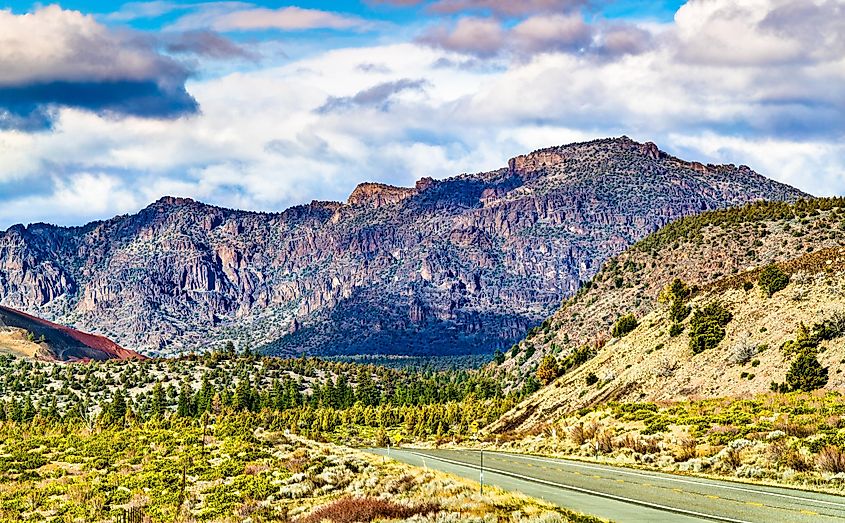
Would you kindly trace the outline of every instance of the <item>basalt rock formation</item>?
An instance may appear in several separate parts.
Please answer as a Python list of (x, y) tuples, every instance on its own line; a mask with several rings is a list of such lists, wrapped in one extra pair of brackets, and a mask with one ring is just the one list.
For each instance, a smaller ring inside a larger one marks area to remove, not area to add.
[(276, 354), (456, 354), (489, 353), (520, 338), (526, 330), (549, 315), (609, 258), (675, 218), (762, 199), (792, 201), (807, 195), (766, 178), (744, 166), (692, 164), (663, 153), (652, 143), (641, 144), (624, 137), (556, 147), (513, 158), (505, 169), (438, 180), (423, 178), (412, 189), (362, 183), (345, 202), (314, 202), (277, 213), (259, 213), (222, 209), (186, 199), (164, 198), (138, 213), (69, 229), (47, 225), (15, 226), (0, 235), (0, 303), (108, 336), (123, 345), (150, 354), (171, 354), (220, 346), (226, 339)]

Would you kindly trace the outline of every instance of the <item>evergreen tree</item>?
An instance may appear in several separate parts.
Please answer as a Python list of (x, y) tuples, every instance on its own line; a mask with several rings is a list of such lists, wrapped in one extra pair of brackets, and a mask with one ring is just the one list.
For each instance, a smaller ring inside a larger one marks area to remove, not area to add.
[(189, 381), (185, 380), (182, 383), (177, 404), (177, 415), (180, 417), (189, 417), (193, 415), (192, 393)]
[(809, 392), (824, 387), (828, 381), (828, 368), (822, 366), (814, 354), (808, 352), (799, 355), (791, 365), (786, 377), (786, 383), (791, 391), (802, 391)]
[(106, 411), (111, 418), (111, 422), (116, 424), (123, 425), (127, 410), (125, 395), (122, 389), (119, 388), (114, 391), (111, 402), (107, 407)]
[(150, 404), (150, 415), (154, 418), (163, 418), (166, 408), (166, 402), (164, 390), (160, 382), (157, 382), (153, 387), (152, 392), (152, 396)]

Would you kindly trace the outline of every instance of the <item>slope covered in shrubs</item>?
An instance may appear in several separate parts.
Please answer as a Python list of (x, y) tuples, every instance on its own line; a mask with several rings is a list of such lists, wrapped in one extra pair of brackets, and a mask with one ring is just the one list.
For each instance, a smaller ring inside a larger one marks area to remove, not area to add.
[[(788, 354), (778, 350), (787, 340), (794, 339), (802, 321), (810, 326), (827, 320), (830, 315), (845, 308), (845, 280), (841, 272), (845, 258), (845, 198), (802, 201), (794, 205), (760, 204), (688, 218), (659, 231), (611, 261), (551, 318), (530, 332), (524, 340), (504, 354), (504, 361), (496, 367), (510, 387), (517, 388), (535, 378), (540, 362), (546, 360), (545, 369), (557, 368), (557, 381), (544, 375), (547, 386), (506, 416), (496, 429), (540, 422), (549, 415), (610, 399), (677, 398), (763, 392), (770, 388), (772, 380), (781, 384), (798, 354)], [(817, 356), (823, 368), (838, 363), (840, 340), (822, 340)], [(744, 369), (734, 376), (731, 366), (737, 364), (735, 353), (760, 353), (763, 366)], [(563, 363), (577, 354), (592, 355), (565, 369)], [(841, 386), (834, 367), (826, 387)], [(596, 387), (583, 387), (589, 374), (599, 377)], [(806, 357), (797, 365), (814, 366)]]

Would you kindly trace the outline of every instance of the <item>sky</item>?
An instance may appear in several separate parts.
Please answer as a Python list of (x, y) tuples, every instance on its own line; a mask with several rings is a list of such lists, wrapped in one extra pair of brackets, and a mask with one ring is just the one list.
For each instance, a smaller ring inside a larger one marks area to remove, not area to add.
[(406, 186), (425, 176), (439, 178), (500, 168), (510, 157), (544, 147), (625, 134), (688, 160), (749, 165), (761, 173), (817, 195), (845, 195), (845, 0), (363, 0), (279, 2), (103, 1), (70, 0), (57, 4), (14, 0), (0, 7), (0, 228), (37, 222), (75, 225), (136, 211), (165, 195), (188, 197), (231, 208), (276, 211), (315, 200), (344, 200), (359, 182), (374, 181)]

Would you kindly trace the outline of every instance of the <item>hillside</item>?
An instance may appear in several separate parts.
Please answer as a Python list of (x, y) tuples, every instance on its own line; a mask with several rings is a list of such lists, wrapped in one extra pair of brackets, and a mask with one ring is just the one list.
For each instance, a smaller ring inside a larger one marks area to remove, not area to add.
[(105, 336), (148, 355), (169, 355), (221, 346), (227, 340), (273, 353), (450, 355), (489, 354), (514, 342), (559, 307), (561, 301), (594, 275), (604, 261), (656, 229), (679, 217), (762, 199), (792, 201), (804, 195), (799, 191), (761, 176), (746, 167), (705, 165), (670, 157), (651, 143), (641, 144), (624, 137), (550, 148), (512, 159), (507, 167), (492, 172), (457, 176), (445, 180), (421, 179), (412, 189), (362, 183), (345, 202), (314, 202), (276, 214), (244, 212), (213, 207), (186, 199), (164, 198), (137, 214), (69, 229), (47, 225), (15, 226), (0, 235), (0, 303)]
[[(827, 389), (844, 389), (845, 317), (845, 199), (819, 199), (788, 205), (775, 203), (750, 205), (744, 208), (708, 213), (671, 224), (608, 262), (599, 274), (542, 326), (508, 352), (499, 370), (514, 383), (524, 383), (545, 356), (553, 356), (559, 365), (553, 374), (563, 374), (517, 407), (492, 428), (496, 431), (522, 430), (573, 411), (607, 401), (656, 401), (719, 397), (745, 397), (768, 391), (774, 383), (783, 383), (789, 368), (800, 352), (789, 348), (806, 345), (821, 324), (831, 333), (813, 342), (812, 351), (829, 373)], [(730, 314), (729, 322), (720, 321), (724, 338), (695, 354), (690, 335), (714, 332), (693, 327), (709, 317), (698, 313), (719, 308)], [(689, 296), (673, 310), (674, 299), (657, 299), (675, 278), (683, 282)], [(786, 286), (769, 295), (764, 272), (785, 275), (781, 283)], [(632, 314), (637, 323), (631, 332), (613, 331), (620, 318)]]
[(125, 349), (104, 337), (89, 334), (41, 319), (0, 305), (0, 352), (22, 357), (61, 362), (121, 359), (139, 359), (143, 357), (138, 354)]

